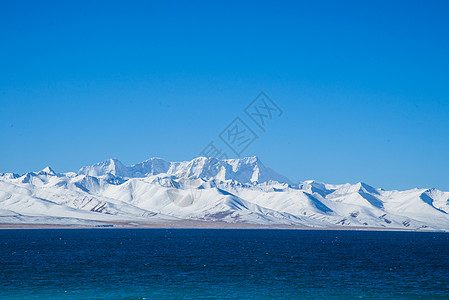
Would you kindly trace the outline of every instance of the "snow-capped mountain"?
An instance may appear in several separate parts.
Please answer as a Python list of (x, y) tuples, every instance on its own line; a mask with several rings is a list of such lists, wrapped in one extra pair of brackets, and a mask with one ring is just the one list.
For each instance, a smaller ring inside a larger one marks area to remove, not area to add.
[(188, 220), (193, 221), (239, 223), (266, 225), (286, 225), (312, 227), (350, 227), (449, 230), (449, 193), (433, 189), (414, 189), (406, 191), (387, 191), (375, 188), (363, 183), (334, 185), (310, 181), (293, 184), (290, 180), (267, 167), (256, 157), (223, 160), (201, 157), (189, 161), (179, 162), (169, 162), (156, 157), (131, 166), (126, 166), (116, 159), (110, 159), (92, 166), (83, 167), (76, 173), (57, 174), (49, 166), (38, 172), (31, 172), (21, 175), (10, 173), (0, 173), (0, 223), (57, 224), (71, 224), (91, 226), (109, 224), (150, 224)]
[(161, 174), (171, 175), (180, 178), (193, 178), (216, 179), (221, 181), (230, 180), (234, 180), (243, 183), (252, 183), (272, 181), (291, 183), (287, 178), (264, 166), (260, 160), (256, 157), (249, 157), (241, 159), (220, 160), (215, 158), (198, 157), (190, 161), (180, 162), (168, 162), (160, 158), (152, 158), (143, 162), (128, 167), (124, 165), (117, 159), (110, 159), (95, 165), (81, 168), (78, 173), (91, 176), (102, 176), (107, 174), (111, 174), (116, 176), (132, 178), (138, 178)]

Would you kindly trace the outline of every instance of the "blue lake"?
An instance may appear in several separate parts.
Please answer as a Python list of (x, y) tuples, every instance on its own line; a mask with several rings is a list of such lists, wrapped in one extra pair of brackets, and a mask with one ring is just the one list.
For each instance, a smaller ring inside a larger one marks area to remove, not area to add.
[(196, 299), (200, 298), (241, 299), (354, 299), (358, 298), (381, 299), (392, 299), (449, 298), (449, 233), (287, 230), (138, 229), (42, 229), (38, 230), (0, 230), (0, 299), (50, 298), (55, 299)]

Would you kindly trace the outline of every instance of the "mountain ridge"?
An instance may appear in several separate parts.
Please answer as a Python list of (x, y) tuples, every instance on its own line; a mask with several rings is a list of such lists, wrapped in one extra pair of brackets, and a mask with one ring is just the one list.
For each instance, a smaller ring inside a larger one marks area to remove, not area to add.
[(286, 177), (277, 173), (264, 165), (257, 156), (233, 159), (220, 160), (215, 158), (205, 157), (201, 157), (195, 158), (189, 161), (175, 162), (169, 162), (161, 158), (151, 158), (143, 162), (135, 164), (130, 166), (126, 166), (117, 159), (109, 159), (91, 166), (82, 167), (78, 172), (78, 175), (82, 174), (94, 176), (101, 176), (107, 173), (122, 177), (135, 178), (143, 177), (165, 173), (179, 177), (207, 178), (206, 179), (216, 178), (223, 180), (233, 179), (241, 183), (258, 182), (265, 182), (271, 180), (291, 184), (293, 183)]
[(220, 222), (238, 224), (281, 225), (308, 227), (330, 227), (353, 228), (358, 227), (407, 230), (449, 230), (449, 193), (435, 189), (414, 189), (403, 191), (385, 191), (362, 182), (336, 185), (309, 180), (294, 184), (286, 177), (265, 166), (258, 157), (220, 160), (215, 158), (198, 157), (188, 161), (170, 162), (157, 157), (127, 167), (117, 159), (109, 159), (99, 163), (81, 168), (78, 172), (56, 173), (49, 166), (38, 172), (30, 172), (20, 175), (9, 173), (0, 173), (0, 224), (28, 224), (38, 222), (42, 224), (59, 224), (63, 222), (70, 224), (146, 224), (163, 223), (184, 220), (208, 222)]

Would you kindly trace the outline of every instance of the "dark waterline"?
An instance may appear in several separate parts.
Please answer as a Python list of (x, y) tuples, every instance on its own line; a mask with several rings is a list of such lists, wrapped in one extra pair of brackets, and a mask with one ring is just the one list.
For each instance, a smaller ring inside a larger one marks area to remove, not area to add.
[(436, 298), (447, 299), (449, 295), (449, 233), (331, 231), (279, 230), (161, 229), (42, 229), (38, 230), (0, 230), (0, 299), (30, 298), (99, 299), (162, 299), (185, 299), (208, 298), (245, 299), (364, 298), (384, 299), (389, 298)]

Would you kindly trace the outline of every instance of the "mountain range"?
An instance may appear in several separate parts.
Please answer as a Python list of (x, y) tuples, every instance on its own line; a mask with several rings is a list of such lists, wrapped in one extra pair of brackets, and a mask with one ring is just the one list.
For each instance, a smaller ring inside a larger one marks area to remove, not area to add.
[(433, 189), (414, 189), (403, 191), (386, 191), (363, 183), (335, 185), (317, 182), (312, 180), (295, 183), (267, 167), (256, 157), (222, 160), (214, 158), (199, 157), (190, 161), (170, 162), (156, 157), (131, 166), (126, 166), (116, 159), (110, 159), (81, 169), (77, 172), (56, 173), (49, 166), (38, 172), (29, 172), (22, 175), (11, 173), (0, 173), (0, 224), (32, 224), (86, 226), (149, 226), (157, 224), (162, 227), (175, 223), (202, 224), (266, 225), (270, 226), (328, 228), (369, 228), (411, 230), (449, 230), (449, 193)]

